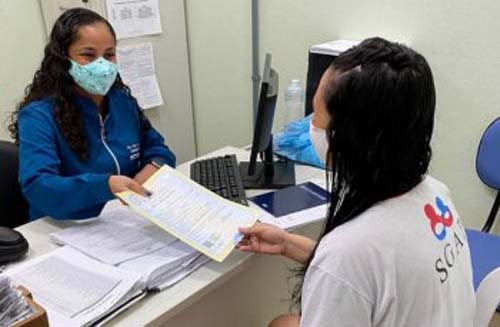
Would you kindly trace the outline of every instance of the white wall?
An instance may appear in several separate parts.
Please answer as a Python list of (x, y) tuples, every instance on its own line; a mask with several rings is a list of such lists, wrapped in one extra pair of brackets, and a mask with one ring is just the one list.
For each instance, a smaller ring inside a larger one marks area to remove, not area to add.
[(163, 34), (120, 40), (118, 44), (136, 44), (142, 42), (149, 42), (153, 44), (156, 73), (159, 82), (160, 90), (165, 103), (159, 107), (146, 110), (146, 114), (156, 128), (165, 138), (167, 143), (176, 155), (178, 164), (192, 159), (196, 156), (190, 76), (185, 14), (185, 0), (160, 1), (160, 12)]
[(204, 154), (226, 145), (240, 146), (250, 143), (252, 131), (251, 46), (250, 21), (250, 1), (244, 0), (186, 0), (188, 38), (189, 42), (192, 85), (197, 137), (197, 146), (199, 154)]
[(494, 193), (483, 185), (476, 175), (474, 163), (478, 142), (483, 131), (494, 118), (500, 115), (500, 46), (498, 42), (500, 33), (500, 22), (498, 18), (500, 3), (496, 1), (447, 1), (397, 0), (373, 1), (359, 0), (341, 1), (319, 0), (312, 1), (300, 0), (289, 1), (277, 0), (265, 0), (261, 3), (261, 50), (272, 52), (274, 65), (281, 74), (282, 91), (293, 77), (297, 76), (304, 80), (306, 72), (307, 50), (309, 45), (335, 39), (362, 39), (373, 36), (380, 36), (396, 40), (404, 40), (426, 57), (433, 70), (437, 92), (437, 118), (433, 144), (434, 156), (430, 172), (450, 187), (456, 205), (467, 226), (478, 227), (482, 225), (493, 201)]
[(45, 41), (45, 31), (38, 1), (30, 0), (0, 0), (0, 32), (2, 48), (0, 52), (0, 139), (7, 139), (8, 135), (6, 125), (6, 120), (9, 112), (13, 111), (18, 101), (21, 100), (25, 86), (30, 82), (42, 58)]

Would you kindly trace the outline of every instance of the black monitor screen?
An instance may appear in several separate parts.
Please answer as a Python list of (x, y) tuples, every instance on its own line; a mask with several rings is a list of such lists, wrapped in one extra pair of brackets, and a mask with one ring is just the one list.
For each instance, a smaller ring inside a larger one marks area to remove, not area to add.
[[(295, 184), (294, 165), (290, 162), (275, 162), (273, 158), (272, 141), (272, 130), (275, 111), (278, 94), (278, 73), (271, 68), (271, 54), (266, 54), (264, 69), (254, 129), (254, 133), (251, 152), (249, 162), (244, 162), (240, 163), (240, 169), (244, 183), (245, 188), (279, 188)], [(263, 162), (256, 162), (260, 153)]]

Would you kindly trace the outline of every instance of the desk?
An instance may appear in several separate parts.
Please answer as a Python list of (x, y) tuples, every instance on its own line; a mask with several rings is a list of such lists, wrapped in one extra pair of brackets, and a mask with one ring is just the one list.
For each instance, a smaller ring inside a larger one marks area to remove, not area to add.
[[(182, 281), (171, 288), (159, 293), (149, 294), (142, 300), (110, 321), (108, 326), (129, 326), (160, 325), (193, 327), (198, 326), (263, 326), (275, 315), (288, 308), (288, 304), (285, 300), (290, 297), (287, 294), (287, 266), (292, 265), (283, 258), (267, 256), (256, 256), (235, 251), (222, 263), (210, 262)], [(71, 221), (60, 222), (49, 218), (43, 218), (17, 228), (28, 240), (30, 247), (27, 258), (31, 259), (57, 248), (49, 239), (51, 233), (72, 225)], [(306, 166), (296, 165), (296, 181), (300, 183), (312, 178), (324, 178), (324, 171)], [(247, 161), (250, 152), (232, 147), (225, 147), (203, 157), (210, 157), (233, 153), (237, 155), (239, 161)], [(318, 224), (303, 228), (298, 231), (307, 234), (315, 234), (319, 231)], [(190, 161), (179, 166), (177, 169), (188, 176)], [(253, 196), (263, 191), (248, 191), (246, 196)], [(195, 307), (193, 312), (184, 309)], [(234, 279), (241, 276), (240, 281)]]

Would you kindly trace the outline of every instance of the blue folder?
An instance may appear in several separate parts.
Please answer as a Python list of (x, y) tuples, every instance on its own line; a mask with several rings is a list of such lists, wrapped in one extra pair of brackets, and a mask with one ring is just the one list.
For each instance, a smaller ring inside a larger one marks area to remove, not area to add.
[(319, 186), (311, 182), (307, 182), (302, 184), (297, 185), (277, 190), (250, 198), (250, 200), (272, 215), (277, 218), (314, 207), (325, 204), (329, 202), (329, 193)]

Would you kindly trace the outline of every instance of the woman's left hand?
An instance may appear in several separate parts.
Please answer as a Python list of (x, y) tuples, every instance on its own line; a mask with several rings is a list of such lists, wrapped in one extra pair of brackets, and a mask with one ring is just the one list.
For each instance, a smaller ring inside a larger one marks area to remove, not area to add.
[(138, 183), (142, 185), (146, 180), (158, 170), (158, 168), (151, 164), (147, 164), (140, 172), (138, 172), (134, 178), (134, 180)]

